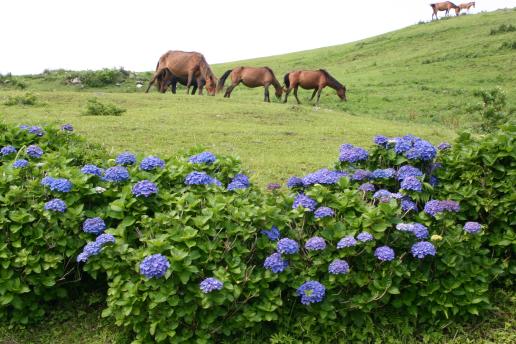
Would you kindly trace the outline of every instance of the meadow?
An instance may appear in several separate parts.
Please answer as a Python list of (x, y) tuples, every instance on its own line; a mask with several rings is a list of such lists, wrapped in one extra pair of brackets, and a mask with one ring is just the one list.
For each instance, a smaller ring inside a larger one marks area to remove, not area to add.
[[(350, 44), (245, 61), (231, 62), (212, 66), (217, 76), (226, 70), (239, 65), (270, 66), (282, 82), (284, 72), (297, 68), (314, 69), (323, 67), (348, 87), (348, 103), (340, 102), (332, 89), (324, 89), (320, 107), (313, 107), (308, 101), (309, 91), (300, 91), (301, 105), (296, 105), (293, 96), (286, 105), (276, 100), (269, 104), (262, 102), (264, 89), (247, 89), (241, 85), (235, 89), (231, 98), (188, 96), (181, 87), (176, 94), (143, 93), (145, 88), (135, 88), (136, 81), (149, 79), (152, 72), (136, 73), (117, 86), (82, 88), (62, 82), (71, 71), (51, 71), (39, 75), (12, 77), (27, 86), (22, 90), (8, 83), (0, 83), (0, 122), (42, 125), (72, 123), (77, 132), (92, 142), (101, 144), (112, 156), (127, 150), (140, 154), (173, 155), (201, 146), (213, 152), (233, 155), (240, 158), (252, 181), (263, 187), (272, 182), (284, 183), (292, 175), (303, 175), (323, 167), (331, 167), (343, 142), (370, 148), (373, 135), (399, 136), (410, 133), (426, 139), (434, 144), (455, 139), (459, 130), (473, 130), (480, 120), (476, 108), (480, 101), (473, 93), (483, 88), (501, 87), (507, 94), (510, 108), (515, 106), (516, 86), (515, 55), (512, 43), (516, 39), (513, 32), (490, 34), (492, 30), (515, 22), (516, 10), (510, 9), (420, 24)], [(74, 307), (59, 303), (43, 324), (15, 331), (7, 326), (0, 326), (0, 343), (123, 343), (127, 340), (124, 333), (107, 319), (101, 318), (102, 300), (102, 289), (75, 300)], [(424, 333), (417, 339), (397, 328), (386, 329), (384, 342), (509, 343), (515, 340), (514, 292), (499, 291), (495, 298), (497, 308), (476, 324), (451, 324), (440, 332)], [(117, 105), (128, 110), (120, 116), (85, 116), (84, 111), (88, 100), (93, 98)], [(21, 95), (31, 91), (37, 98), (36, 105), (4, 105), (9, 96)], [(280, 336), (271, 343), (285, 342)], [(150, 68), (155, 65), (155, 61), (149, 61)]]

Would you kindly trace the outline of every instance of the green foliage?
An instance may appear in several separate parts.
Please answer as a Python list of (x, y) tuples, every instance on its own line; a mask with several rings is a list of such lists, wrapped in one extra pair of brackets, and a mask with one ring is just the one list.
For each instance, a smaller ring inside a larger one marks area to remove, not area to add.
[(18, 78), (14, 78), (10, 73), (5, 75), (0, 74), (0, 87), (7, 88), (16, 88), (22, 90), (26, 89), (27, 87), (27, 83), (23, 81)]
[(513, 119), (513, 110), (508, 108), (507, 103), (507, 97), (505, 92), (500, 88), (492, 88), (494, 89), (476, 91), (474, 94), (482, 99), (482, 104), (480, 108), (481, 121), (480, 130), (485, 133), (494, 131), (502, 124), (504, 124)]
[(516, 49), (516, 41), (504, 41), (500, 47), (500, 49)]
[(516, 31), (516, 27), (511, 24), (507, 25), (508, 24), (502, 24), (495, 28), (491, 29), (490, 34), (491, 35), (503, 34), (504, 33), (512, 32)]
[(121, 116), (127, 110), (120, 107), (115, 104), (109, 103), (103, 103), (99, 101), (96, 97), (88, 99), (88, 100), (84, 114), (90, 116)]
[(105, 68), (105, 69), (94, 71), (89, 70), (82, 72), (78, 72), (66, 77), (67, 82), (75, 78), (79, 78), (81, 84), (90, 87), (95, 88), (108, 86), (115, 85), (119, 83), (124, 82), (131, 73), (122, 68), (116, 69), (109, 69)]
[(23, 95), (9, 96), (8, 97), (6, 101), (4, 101), (4, 105), (11, 106), (17, 105), (30, 106), (36, 105), (38, 103), (38, 99), (37, 96), (30, 92), (28, 92)]

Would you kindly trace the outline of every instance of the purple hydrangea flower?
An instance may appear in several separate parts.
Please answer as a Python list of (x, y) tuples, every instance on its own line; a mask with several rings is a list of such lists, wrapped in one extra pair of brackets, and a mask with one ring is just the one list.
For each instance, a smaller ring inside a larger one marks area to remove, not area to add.
[(316, 236), (311, 238), (305, 243), (305, 248), (310, 251), (314, 251), (323, 250), (326, 248), (326, 244), (325, 240), (321, 237)]
[(29, 129), (29, 126), (24, 124), (20, 125), (19, 124), (19, 129), (23, 131), (25, 131)]
[(130, 165), (134, 165), (136, 162), (136, 156), (132, 153), (127, 151), (120, 154), (116, 157), (115, 162), (119, 165), (123, 165), (125, 166)]
[(88, 260), (89, 256), (85, 252), (81, 252), (77, 257), (76, 260), (78, 263), (81, 262), (86, 262)]
[(364, 149), (359, 147), (354, 147), (353, 145), (349, 144), (345, 144), (340, 147), (340, 151), (339, 160), (342, 162), (354, 163), (357, 162), (367, 160), (368, 156), (368, 152)]
[(57, 199), (53, 199), (45, 203), (45, 207), (44, 205), (45, 210), (53, 211), (58, 212), (65, 212), (67, 208), (67, 207), (64, 201), (61, 200), (56, 198)]
[(401, 201), (401, 208), (404, 212), (413, 211), (417, 211), (418, 209), (416, 203), (412, 201), (409, 197), (403, 197)]
[(397, 199), (402, 197), (403, 196), (396, 193), (392, 193), (387, 190), (383, 189), (376, 191), (372, 198), (379, 199), (379, 201), (384, 203), (388, 202), (392, 199)]
[(185, 178), (185, 184), (188, 185), (205, 185), (214, 184), (219, 186), (223, 185), (217, 179), (210, 176), (205, 172), (199, 172), (195, 171), (188, 174)]
[(101, 234), (96, 238), (95, 242), (102, 246), (103, 246), (109, 243), (115, 243), (115, 238), (112, 234), (108, 234), (104, 233), (105, 234)]
[(15, 154), (17, 152), (16, 148), (10, 145), (6, 146), (5, 146), (0, 149), (0, 154), (4, 156), (11, 155), (11, 154)]
[(410, 176), (415, 177), (419, 177), (423, 176), (423, 174), (421, 170), (413, 166), (409, 165), (405, 165), (401, 167), (400, 168), (397, 173), (397, 179), (399, 180), (403, 180), (408, 177)]
[(357, 239), (362, 242), (366, 242), (371, 241), (374, 239), (373, 235), (367, 232), (362, 232), (357, 235)]
[(352, 247), (356, 245), (357, 243), (356, 239), (352, 236), (347, 236), (343, 238), (337, 243), (337, 249), (340, 249), (348, 247)]
[(331, 274), (347, 274), (349, 271), (349, 264), (344, 260), (337, 259), (330, 263), (330, 264), (328, 268), (328, 272)]
[(13, 168), (24, 168), (28, 166), (29, 164), (29, 162), (27, 160), (23, 159), (17, 159), (12, 165)]
[(372, 172), (371, 178), (374, 179), (387, 179), (392, 178), (395, 176), (396, 172), (393, 168), (389, 168), (385, 169), (378, 169)]
[(451, 148), (451, 145), (447, 142), (444, 142), (440, 143), (437, 147), (440, 151), (445, 150)]
[(233, 190), (240, 189), (245, 189), (250, 187), (250, 183), (249, 179), (246, 175), (242, 174), (237, 174), (228, 185), (227, 189), (231, 191)]
[(95, 175), (100, 177), (101, 175), (102, 177), (103, 170), (100, 168), (96, 166), (91, 164), (86, 164), (88, 165), (84, 165), (84, 166), (81, 170), (82, 173), (85, 174)]
[(362, 183), (358, 188), (358, 190), (365, 192), (371, 192), (375, 191), (375, 186), (373, 184), (369, 183)]
[(299, 250), (299, 244), (295, 241), (291, 239), (287, 238), (283, 238), (278, 241), (277, 246), (277, 250), (279, 253), (286, 254), (294, 254), (298, 252)]
[(393, 249), (387, 246), (382, 246), (375, 249), (374, 256), (378, 259), (382, 261), (392, 261), (395, 257), (395, 253)]
[(154, 156), (148, 156), (141, 161), (140, 165), (140, 169), (147, 171), (149, 171), (153, 170), (157, 168), (164, 168), (165, 166), (165, 162), (159, 158)]
[(426, 161), (434, 159), (437, 153), (437, 151), (435, 147), (427, 141), (419, 139), (414, 144), (412, 148), (405, 153), (406, 157), (411, 160), (421, 160)]
[(400, 231), (413, 233), (418, 239), (424, 239), (428, 238), (429, 234), (427, 227), (419, 223), (415, 222), (416, 223), (403, 223), (397, 224), (396, 228)]
[(436, 187), (439, 183), (438, 178), (435, 176), (430, 176), (429, 182), (432, 187)]
[(124, 167), (120, 166), (115, 166), (107, 169), (104, 173), (104, 177), (103, 179), (110, 182), (120, 182), (127, 181), (129, 178), (129, 174), (128, 170)]
[(287, 187), (290, 188), (298, 187), (302, 187), (304, 186), (303, 181), (301, 178), (297, 177), (294, 176), (294, 177), (289, 178), (288, 182), (287, 180)]
[(370, 171), (361, 169), (356, 169), (351, 177), (351, 179), (356, 181), (360, 181), (368, 179), (372, 177), (372, 173)]
[(453, 212), (457, 212), (461, 209), (458, 203), (454, 201), (450, 200), (431, 200), (425, 204), (424, 211), (428, 214), (434, 217), (439, 213), (446, 212), (444, 211)]
[(386, 136), (380, 135), (376, 135), (374, 138), (374, 143), (377, 145), (385, 147), (387, 146), (389, 140)]
[(215, 290), (221, 290), (223, 287), (223, 283), (219, 280), (215, 278), (210, 277), (205, 279), (200, 283), (200, 288), (202, 292), (206, 294), (211, 292)]
[(133, 186), (132, 191), (133, 195), (137, 197), (143, 196), (144, 197), (149, 197), (150, 195), (157, 194), (158, 190), (158, 187), (152, 182), (147, 180), (143, 180), (138, 182)]
[(148, 278), (158, 278), (163, 277), (170, 266), (168, 259), (164, 256), (160, 254), (154, 254), (146, 257), (140, 264), (140, 274)]
[(196, 155), (192, 156), (188, 159), (189, 162), (195, 164), (211, 164), (216, 161), (216, 159), (215, 155), (210, 152), (206, 151)]
[(306, 209), (310, 211), (314, 211), (317, 205), (317, 202), (311, 198), (303, 194), (298, 194), (294, 200), (292, 208), (295, 209), (301, 206)]
[(414, 244), (411, 249), (412, 255), (417, 258), (422, 259), (426, 256), (428, 255), (435, 256), (436, 252), (435, 246), (431, 243), (427, 241), (422, 241)]
[(409, 150), (412, 146), (414, 138), (413, 136), (405, 136), (403, 137), (398, 137), (394, 138), (395, 146), (394, 144), (394, 149), (397, 154), (400, 154), (405, 152)]
[(482, 227), (480, 223), (476, 222), (466, 222), (464, 226), (464, 231), (465, 231), (470, 234), (475, 234), (479, 232), (480, 232), (481, 228)]
[(401, 182), (400, 188), (403, 190), (406, 190), (420, 192), (422, 191), (422, 184), (416, 177), (412, 176), (409, 176), (404, 179)]
[(264, 262), (264, 266), (265, 268), (270, 270), (275, 273), (279, 273), (285, 270), (288, 266), (288, 261), (283, 259), (280, 253), (273, 253), (273, 254), (267, 257)]
[(43, 128), (42, 128), (38, 126), (33, 126), (29, 128), (28, 131), (30, 133), (40, 137), (44, 135), (45, 132), (44, 132)]
[(347, 175), (347, 173), (338, 171), (331, 171), (327, 169), (322, 169), (310, 174), (302, 178), (303, 185), (306, 187), (311, 185), (320, 184), (324, 184), (328, 185), (337, 183), (341, 178)]
[(41, 185), (46, 186), (50, 186), (54, 180), (55, 179), (49, 176), (47, 176), (43, 178), (42, 179), (40, 183)]
[(335, 214), (334, 210), (328, 207), (319, 207), (314, 213), (314, 217), (316, 218), (331, 217), (335, 215)]
[(72, 125), (72, 124), (67, 123), (69, 124), (65, 124), (61, 126), (61, 130), (63, 131), (67, 131), (71, 132), (75, 130), (74, 129)]
[(106, 228), (106, 225), (104, 221), (100, 217), (97, 217), (93, 218), (89, 218), (84, 221), (83, 226), (83, 231), (87, 233), (99, 234), (103, 232)]
[(297, 295), (301, 297), (301, 303), (307, 305), (311, 303), (317, 303), (322, 301), (325, 295), (325, 286), (320, 283), (316, 281), (308, 281), (301, 285), (297, 290)]
[(26, 152), (31, 158), (39, 158), (43, 155), (43, 151), (39, 146), (35, 145), (31, 145), (27, 147)]
[[(50, 177), (48, 177), (49, 179), (45, 182), (44, 186), (45, 185), (49, 187), (51, 191), (61, 192), (65, 193), (70, 192), (73, 186), (71, 182), (68, 180), (64, 178), (59, 178), (55, 179)], [(43, 180), (42, 179), (42, 183), (43, 185)]]
[(96, 242), (89, 242), (84, 246), (83, 251), (83, 252), (87, 257), (88, 258), (93, 255), (96, 255), (100, 253), (102, 246), (101, 244), (95, 241)]
[(269, 183), (267, 186), (267, 190), (271, 191), (274, 190), (281, 188), (281, 185), (277, 183)]
[(270, 230), (262, 230), (261, 233), (266, 235), (271, 241), (275, 241), (279, 239), (280, 237), (280, 232), (276, 226), (272, 226)]

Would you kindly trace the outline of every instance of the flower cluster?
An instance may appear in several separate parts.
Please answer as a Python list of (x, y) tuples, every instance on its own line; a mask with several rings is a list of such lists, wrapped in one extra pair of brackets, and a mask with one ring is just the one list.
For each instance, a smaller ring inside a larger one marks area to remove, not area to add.
[(95, 241), (89, 242), (83, 247), (83, 251), (77, 256), (77, 262), (86, 262), (91, 256), (99, 254), (103, 246), (109, 243), (114, 244), (116, 240), (113, 235), (109, 234), (102, 234), (97, 237)]
[(396, 175), (396, 171), (392, 168), (389, 168), (385, 169), (378, 169), (372, 172), (371, 177), (373, 179), (388, 179), (392, 178)]
[(435, 256), (436, 252), (435, 246), (431, 243), (427, 241), (422, 241), (414, 244), (411, 249), (412, 255), (416, 258), (422, 259), (426, 256), (428, 255)]
[(28, 166), (29, 164), (29, 162), (27, 160), (23, 159), (17, 159), (12, 165), (13, 168), (24, 168)]
[(129, 152), (123, 152), (116, 157), (115, 161), (117, 164), (126, 166), (129, 165), (134, 165), (136, 162), (136, 157), (133, 153)]
[(305, 243), (305, 248), (310, 251), (316, 251), (323, 250), (326, 248), (326, 244), (325, 240), (321, 237), (316, 236), (311, 238)]
[(463, 230), (470, 234), (476, 234), (476, 233), (480, 232), (481, 228), (482, 227), (480, 223), (476, 222), (466, 222), (463, 228), (465, 229)]
[(386, 203), (393, 199), (399, 199), (403, 197), (401, 194), (397, 193), (391, 193), (390, 191), (383, 189), (381, 189), (374, 193), (373, 198), (375, 199), (379, 199), (380, 202)]
[(367, 232), (362, 232), (357, 235), (357, 239), (362, 242), (366, 242), (371, 241), (374, 239), (373, 235)]
[(276, 252), (266, 258), (263, 265), (266, 269), (270, 270), (275, 273), (279, 273), (285, 270), (288, 266), (288, 261), (283, 259), (281, 255), (281, 254)]
[(280, 233), (277, 227), (275, 226), (271, 226), (273, 227), (269, 230), (262, 230), (261, 233), (266, 235), (271, 241), (275, 241), (279, 239), (280, 237)]
[(53, 199), (45, 203), (44, 209), (46, 210), (58, 212), (65, 212), (67, 208), (66, 203), (60, 199), (56, 198), (57, 199)]
[(434, 159), (437, 153), (436, 148), (432, 144), (427, 141), (420, 139), (418, 139), (414, 144), (412, 148), (407, 151), (405, 155), (408, 159), (413, 160), (417, 160), (428, 161)]
[(216, 161), (216, 159), (215, 155), (208, 151), (192, 156), (188, 159), (189, 162), (195, 164), (211, 164)]
[(423, 239), (428, 238), (429, 234), (427, 227), (419, 223), (415, 222), (416, 223), (400, 223), (396, 225), (396, 229), (400, 231), (412, 233), (419, 239)]
[(322, 284), (316, 281), (308, 281), (301, 285), (297, 290), (297, 295), (301, 297), (301, 303), (307, 305), (313, 303), (321, 302), (324, 298), (326, 289)]
[(200, 288), (202, 292), (206, 294), (211, 292), (215, 290), (221, 290), (223, 287), (223, 283), (219, 280), (215, 278), (211, 277), (204, 279), (200, 284)]
[(148, 156), (141, 161), (140, 165), (140, 169), (147, 171), (149, 171), (153, 170), (157, 168), (164, 168), (165, 166), (165, 162), (159, 158), (154, 156)]
[(287, 238), (283, 238), (278, 241), (277, 246), (277, 250), (279, 253), (286, 254), (294, 254), (298, 252), (299, 250), (299, 244), (295, 241), (291, 239)]
[(245, 189), (250, 187), (250, 183), (249, 179), (246, 175), (242, 174), (237, 174), (228, 185), (227, 189), (231, 191), (238, 189)]
[(376, 135), (374, 138), (374, 142), (375, 144), (380, 146), (387, 147), (389, 140), (386, 136), (380, 135)]
[(451, 148), (451, 145), (447, 142), (444, 142), (440, 143), (437, 147), (440, 151), (445, 150)]
[(85, 174), (95, 175), (100, 177), (103, 173), (103, 169), (91, 164), (87, 164), (82, 167), (81, 170), (82, 173)]
[(335, 215), (335, 214), (334, 210), (328, 207), (318, 207), (314, 213), (314, 217), (317, 218), (331, 217)]
[(133, 195), (137, 197), (143, 196), (144, 197), (148, 197), (151, 195), (156, 194), (158, 191), (157, 185), (152, 182), (147, 180), (143, 180), (138, 182), (133, 186), (132, 191)]
[(413, 166), (409, 165), (405, 165), (401, 167), (400, 167), (397, 173), (397, 179), (399, 180), (403, 180), (408, 177), (419, 177), (423, 176), (423, 174), (421, 170)]
[(104, 221), (100, 217), (97, 217), (93, 218), (89, 218), (84, 221), (83, 226), (83, 231), (87, 233), (99, 234), (103, 232), (106, 228), (106, 225)]
[(424, 212), (434, 217), (439, 213), (445, 212), (457, 212), (461, 209), (458, 203), (454, 201), (450, 200), (432, 200), (428, 202), (427, 202), (424, 207)]
[(339, 160), (342, 162), (354, 163), (357, 162), (367, 160), (368, 156), (368, 152), (364, 149), (359, 147), (356, 147), (350, 144), (344, 144), (340, 147), (340, 151)]
[(334, 184), (338, 182), (341, 178), (347, 175), (347, 172), (335, 171), (331, 171), (327, 169), (321, 169), (302, 178), (302, 182), (305, 187), (312, 185), (319, 184)]
[(43, 151), (39, 146), (35, 145), (31, 145), (27, 147), (26, 152), (29, 157), (34, 158), (39, 158), (43, 155)]
[(354, 171), (351, 177), (352, 180), (360, 181), (370, 179), (372, 176), (372, 172), (362, 169), (358, 169)]
[(338, 259), (329, 264), (328, 271), (330, 274), (345, 274), (349, 272), (349, 265), (346, 261)]
[(281, 188), (281, 185), (278, 183), (269, 183), (267, 186), (267, 190), (271, 191), (274, 190)]
[(148, 278), (158, 278), (163, 277), (170, 266), (168, 259), (164, 256), (160, 254), (154, 254), (146, 257), (140, 264), (140, 274)]
[(58, 178), (56, 179), (49, 176), (42, 178), (41, 184), (50, 188), (51, 191), (55, 191), (65, 193), (70, 192), (73, 186), (71, 182), (68, 180), (64, 178)]
[(358, 190), (365, 192), (371, 192), (375, 191), (375, 186), (373, 184), (369, 183), (362, 183), (358, 188)]
[(416, 203), (409, 198), (411, 197), (406, 196), (402, 198), (401, 203), (401, 208), (404, 212), (413, 211), (417, 211), (418, 209)]
[(374, 256), (378, 259), (382, 261), (392, 261), (395, 257), (395, 253), (393, 249), (387, 246), (382, 246), (375, 249)]
[(65, 124), (61, 126), (61, 130), (63, 131), (67, 131), (71, 132), (75, 130), (74, 129), (72, 125), (72, 124), (67, 123), (69, 124)]
[(337, 249), (340, 249), (348, 247), (352, 247), (356, 245), (357, 243), (356, 239), (352, 236), (347, 236), (343, 238), (339, 240), (339, 241), (337, 244)]
[(409, 176), (404, 179), (401, 182), (400, 188), (403, 190), (413, 191), (420, 192), (422, 191), (422, 184), (420, 180), (413, 176)]
[(7, 145), (9, 146), (2, 147), (0, 150), (0, 154), (3, 156), (12, 155), (10, 154), (15, 154), (17, 152), (16, 148), (11, 145)]
[(217, 179), (210, 176), (205, 172), (199, 172), (195, 171), (188, 174), (185, 178), (185, 184), (188, 185), (205, 185), (214, 184), (220, 186), (222, 185), (220, 181), (217, 180)]
[(300, 206), (310, 211), (314, 211), (317, 205), (317, 202), (311, 198), (303, 194), (298, 194), (294, 200), (292, 208), (295, 209), (299, 207)]
[(45, 131), (41, 127), (37, 126), (33, 126), (29, 128), (28, 127), (28, 132), (35, 135), (40, 137), (44, 135)]
[(294, 176), (294, 177), (289, 178), (288, 182), (287, 180), (287, 187), (290, 188), (298, 187), (302, 187), (304, 186), (303, 181), (301, 178), (297, 177)]
[(129, 178), (129, 174), (128, 170), (124, 167), (120, 166), (109, 167), (104, 173), (104, 175), (103, 179), (110, 182), (120, 182), (127, 181)]

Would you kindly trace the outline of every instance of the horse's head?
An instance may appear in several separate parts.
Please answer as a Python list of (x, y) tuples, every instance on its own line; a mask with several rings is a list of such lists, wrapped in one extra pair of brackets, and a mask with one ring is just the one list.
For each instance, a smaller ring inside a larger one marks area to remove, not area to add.
[(457, 6), (456, 8), (455, 6), (455, 11), (457, 17), (458, 15), (459, 17), (460, 13), (461, 8)]
[(475, 8), (475, 2), (473, 2), (471, 3), (473, 8)]
[(341, 100), (342, 101), (347, 101), (346, 94), (346, 89), (344, 85), (343, 87), (338, 89), (337, 92), (337, 94)]
[(283, 92), (283, 88), (281, 87), (277, 87), (275, 90), (275, 95), (277, 99), (281, 99)]
[(211, 75), (207, 78), (206, 79), (206, 89), (209, 95), (214, 96), (216, 92), (217, 88), (217, 78)]

